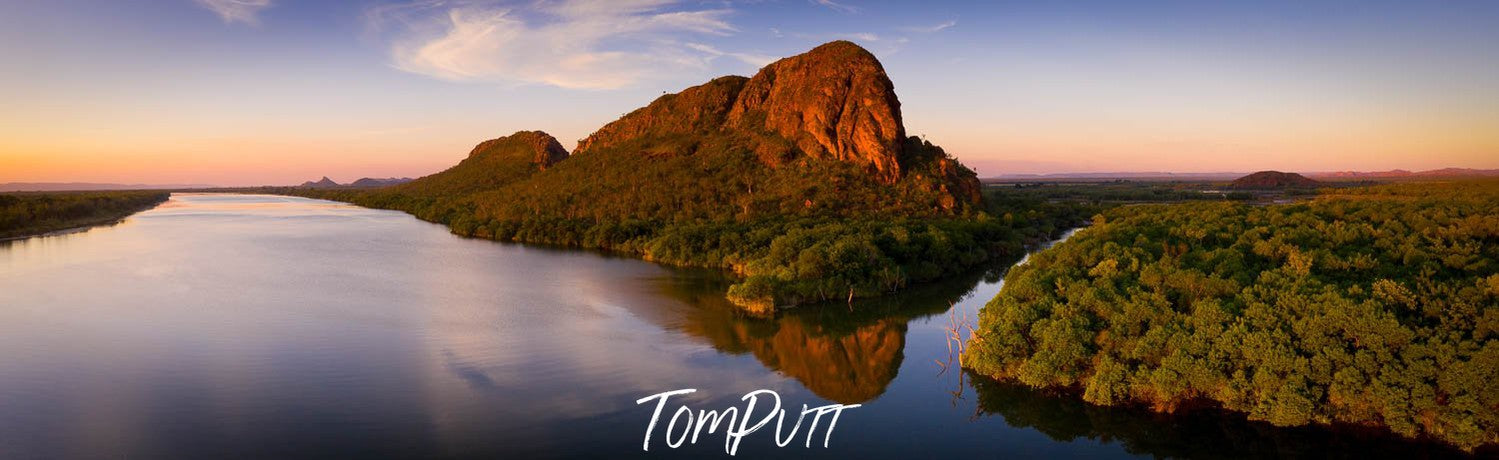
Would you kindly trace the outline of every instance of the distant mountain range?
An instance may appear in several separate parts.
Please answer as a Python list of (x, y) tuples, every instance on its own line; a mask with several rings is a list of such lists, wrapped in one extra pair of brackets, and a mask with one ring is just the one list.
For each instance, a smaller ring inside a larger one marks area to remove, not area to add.
[(1345, 171), (1335, 172), (1321, 172), (1305, 174), (1310, 177), (1327, 179), (1348, 178), (1354, 179), (1405, 178), (1433, 178), (1456, 177), (1494, 177), (1499, 176), (1499, 169), (1446, 168), (1416, 172), (1398, 169), (1388, 171), (1368, 172)]
[(215, 185), (201, 184), (126, 184), (71, 182), (65, 183), (43, 182), (12, 182), (8, 183), (0, 183), (0, 192), (39, 191), (88, 191), (111, 190), (170, 190), (215, 188)]
[(362, 178), (348, 184), (340, 184), (325, 176), (317, 181), (308, 181), (299, 185), (300, 187), (317, 188), (368, 188), (381, 187), (402, 184), (415, 180), (411, 178)]
[[(1124, 179), (1133, 180), (1158, 180), (1199, 181), (1230, 180), (1242, 177), (1249, 173), (1238, 172), (1174, 173), (1170, 172), (1104, 172), (1098, 173), (1006, 174), (983, 179), (986, 182), (1015, 181), (1059, 181), (1063, 180), (1096, 181)], [(1499, 169), (1444, 168), (1432, 170), (1415, 172), (1399, 169), (1387, 171), (1360, 172), (1356, 171), (1316, 172), (1301, 173), (1306, 177), (1324, 180), (1370, 179), (1400, 179), (1482, 177), (1499, 177)]]

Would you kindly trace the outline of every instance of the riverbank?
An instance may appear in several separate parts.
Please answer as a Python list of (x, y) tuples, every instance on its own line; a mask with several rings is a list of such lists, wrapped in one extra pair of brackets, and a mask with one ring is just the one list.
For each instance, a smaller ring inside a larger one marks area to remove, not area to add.
[(85, 192), (21, 192), (0, 194), (0, 241), (27, 238), (56, 232), (80, 230), (95, 226), (115, 223), (135, 213), (150, 209), (169, 199), (172, 193), (164, 191), (112, 191), (100, 192), (89, 191)]
[(912, 285), (936, 281), (1024, 251), (1027, 245), (1047, 240), (1057, 229), (1074, 227), (1087, 221), (1103, 207), (1088, 203), (1051, 203), (1036, 199), (990, 196), (983, 202), (983, 210), (961, 216), (894, 215), (816, 216), (792, 215), (751, 218), (683, 219), (534, 219), (514, 221), (479, 221), (466, 214), (431, 214), (388, 189), (332, 191), (289, 187), (267, 187), (237, 191), (299, 196), (340, 201), (371, 208), (400, 210), (429, 221), (446, 225), (453, 234), (499, 241), (607, 251), (667, 265), (730, 270), (740, 280), (729, 288), (728, 299), (751, 313), (766, 314), (793, 306), (883, 296)]
[(1492, 388), (1499, 351), (1493, 324), (1499, 281), (1493, 260), (1499, 259), (1494, 228), (1499, 181), (1394, 185), (1329, 191), (1305, 203), (1260, 206), (1220, 203), (1120, 207), (1103, 213), (1092, 229), (1038, 255), (1006, 276), (1008, 286), (985, 307), (963, 364), (977, 373), (1038, 388), (1063, 388), (1078, 391), (1085, 402), (1106, 406), (1139, 405), (1170, 413), (1205, 402), (1278, 426), (1346, 424), (1383, 427), (1402, 437), (1438, 440), (1465, 450), (1499, 445), (1498, 402)]

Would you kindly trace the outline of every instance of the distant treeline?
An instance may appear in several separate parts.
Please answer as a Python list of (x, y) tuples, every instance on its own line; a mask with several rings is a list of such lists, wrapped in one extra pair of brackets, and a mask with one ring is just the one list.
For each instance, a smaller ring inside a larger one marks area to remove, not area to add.
[(171, 192), (161, 191), (89, 191), (83, 192), (10, 193), (0, 194), (0, 239), (12, 238), (40, 234), (54, 231), (113, 222), (137, 212), (153, 207), (169, 198)]
[(1009, 272), (1004, 290), (981, 311), (979, 328), (963, 363), (980, 373), (1033, 386), (1075, 388), (1087, 402), (1103, 405), (1144, 404), (1166, 412), (1185, 404), (1207, 402), (1282, 426), (1337, 422), (1383, 426), (1404, 436), (1429, 436), (1467, 449), (1499, 442), (1499, 295), (1499, 181), (1330, 189), (1304, 203), (1262, 206), (1220, 202), (1118, 207), (1103, 213), (1091, 227)]

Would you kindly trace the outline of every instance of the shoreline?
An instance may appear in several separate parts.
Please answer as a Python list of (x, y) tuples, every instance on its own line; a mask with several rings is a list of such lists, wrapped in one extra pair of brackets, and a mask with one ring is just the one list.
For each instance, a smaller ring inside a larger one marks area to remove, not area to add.
[(107, 218), (87, 219), (68, 224), (61, 228), (54, 228), (36, 231), (30, 231), (17, 235), (0, 237), (0, 242), (9, 242), (41, 237), (56, 236), (84, 232), (97, 227), (117, 225), (135, 214), (153, 209), (170, 200), (172, 193), (166, 191), (166, 195), (148, 205), (131, 209), (128, 213), (108, 216)]

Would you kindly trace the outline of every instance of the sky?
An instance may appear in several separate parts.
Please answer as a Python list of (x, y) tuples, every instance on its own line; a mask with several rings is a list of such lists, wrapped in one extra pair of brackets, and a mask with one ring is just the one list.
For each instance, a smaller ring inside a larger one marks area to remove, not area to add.
[(497, 1), (483, 0), (359, 1), (266, 0), (0, 1), (0, 182), (85, 182), (240, 185), (293, 184), (326, 176), (345, 183), (361, 177), (422, 176), (455, 164), (478, 142), (523, 130), (547, 130), (569, 148), (600, 126), (658, 97), (726, 74), (751, 75), (762, 65), (832, 40), (851, 40), (875, 53), (895, 83), (909, 134), (924, 136), (985, 176), (1027, 173), (1151, 171), (1212, 172), (1499, 168), (1499, 1), (1118, 2), (770, 0), (748, 1), (596, 0)]

